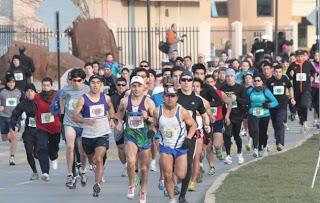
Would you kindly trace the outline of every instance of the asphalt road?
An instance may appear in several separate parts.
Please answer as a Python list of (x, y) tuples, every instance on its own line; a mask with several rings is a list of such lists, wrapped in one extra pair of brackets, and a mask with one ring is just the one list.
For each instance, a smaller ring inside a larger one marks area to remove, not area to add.
[[(134, 202), (138, 202), (140, 193), (136, 192), (136, 197), (132, 200), (128, 200), (126, 196), (127, 192), (128, 179), (125, 177), (121, 177), (122, 167), (118, 160), (108, 160), (105, 172), (106, 182), (102, 186), (102, 192), (98, 198), (92, 197), (92, 189), (94, 177), (92, 171), (88, 171), (89, 180), (88, 184), (85, 188), (78, 184), (76, 189), (71, 190), (64, 186), (66, 179), (66, 166), (64, 158), (65, 151), (64, 142), (60, 143), (61, 148), (59, 162), (59, 168), (55, 171), (51, 169), (49, 182), (44, 182), (40, 180), (34, 181), (28, 181), (32, 171), (26, 162), (26, 158), (24, 154), (24, 150), (21, 140), (18, 147), (17, 162), (19, 163), (15, 166), (9, 166), (7, 153), (8, 151), (8, 143), (0, 143), (0, 203), (40, 203), (67, 202), (84, 203), (92, 201), (97, 202), (110, 202), (115, 203)], [(203, 182), (197, 185), (196, 192), (187, 192), (187, 200), (191, 203), (199, 203), (204, 201), (205, 192), (211, 185), (217, 176), (223, 173), (224, 171), (237, 166), (237, 159), (235, 154), (233, 154), (233, 164), (227, 166), (221, 161), (216, 161), (216, 175), (212, 177), (207, 174), (208, 170), (208, 166), (205, 160), (205, 167), (206, 172)], [(149, 179), (147, 197), (147, 202), (160, 203), (168, 202), (168, 198), (163, 196), (163, 192), (158, 189), (158, 184), (159, 172), (150, 172)], [(286, 133), (286, 146), (293, 146), (303, 137), (300, 133), (300, 127), (297, 122), (289, 122), (290, 131)], [(270, 124), (269, 129), (269, 144), (271, 151), (275, 151), (273, 132)], [(111, 140), (111, 159), (116, 158), (115, 145), (112, 137)], [(252, 154), (244, 150), (244, 156), (246, 162), (252, 159)], [(236, 149), (236, 145), (232, 145), (233, 151)], [(40, 171), (39, 165), (37, 162), (38, 171)]]

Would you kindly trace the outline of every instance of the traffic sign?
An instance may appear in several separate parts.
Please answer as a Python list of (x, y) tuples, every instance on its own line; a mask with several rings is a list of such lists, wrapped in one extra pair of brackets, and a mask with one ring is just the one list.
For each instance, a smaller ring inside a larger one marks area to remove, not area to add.
[(78, 7), (74, 5), (72, 1), (68, 0), (44, 0), (43, 2), (37, 10), (35, 15), (53, 31), (56, 31), (56, 12), (59, 12), (60, 18), (59, 22), (60, 24), (60, 30), (62, 31), (66, 30), (79, 15), (80, 11)]

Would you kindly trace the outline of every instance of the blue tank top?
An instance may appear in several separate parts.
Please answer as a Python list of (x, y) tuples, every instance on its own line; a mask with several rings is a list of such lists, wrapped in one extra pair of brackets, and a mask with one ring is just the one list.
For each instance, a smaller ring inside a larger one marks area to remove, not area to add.
[[(82, 114), (83, 118), (97, 118), (106, 116), (109, 108), (107, 102), (105, 98), (104, 93), (100, 93), (100, 98), (98, 102), (94, 102), (90, 100), (88, 96), (85, 93), (83, 96), (84, 99), (84, 103), (83, 107), (81, 111), (81, 116)], [(103, 110), (104, 108), (104, 112)]]

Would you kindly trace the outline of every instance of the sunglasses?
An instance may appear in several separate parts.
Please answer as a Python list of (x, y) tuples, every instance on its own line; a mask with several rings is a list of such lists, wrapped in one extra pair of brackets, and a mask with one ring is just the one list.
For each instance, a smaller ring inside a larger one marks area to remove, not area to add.
[(82, 82), (82, 79), (72, 79), (73, 82)]
[(147, 65), (140, 65), (141, 68), (148, 67), (150, 66)]
[(127, 85), (125, 84), (117, 84), (117, 86), (122, 86), (123, 87)]
[(181, 81), (184, 82), (189, 81), (187, 82), (192, 82), (194, 80), (190, 78), (182, 78)]
[(261, 82), (261, 80), (254, 80), (254, 82)]

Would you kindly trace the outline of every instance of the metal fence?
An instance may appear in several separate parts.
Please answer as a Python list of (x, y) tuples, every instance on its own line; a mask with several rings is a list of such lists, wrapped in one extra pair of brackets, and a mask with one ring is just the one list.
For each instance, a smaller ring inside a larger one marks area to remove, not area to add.
[[(134, 28), (122, 27), (117, 29), (116, 40), (119, 52), (119, 61), (127, 65), (131, 65), (137, 67), (140, 61), (148, 59), (148, 32), (146, 27), (138, 27)], [(199, 27), (180, 27), (177, 31), (177, 36), (187, 35), (183, 38), (183, 42), (178, 42), (178, 50), (180, 56), (185, 56), (189, 55), (195, 59), (198, 53), (198, 41)], [(164, 27), (152, 27), (151, 30), (151, 67), (155, 69), (160, 68), (161, 61), (166, 60), (167, 56), (159, 50), (158, 46), (160, 41), (166, 41), (166, 33), (168, 29)]]
[[(1, 56), (7, 52), (8, 48), (12, 45), (13, 41), (25, 42), (30, 44), (42, 46), (49, 47), (49, 38), (52, 37), (56, 37), (56, 33), (51, 31), (47, 28), (26, 28), (21, 30), (17, 30), (12, 27), (14, 26), (8, 25), (0, 25), (0, 56)], [(62, 37), (68, 37), (67, 33), (63, 33), (59, 36)], [(71, 50), (71, 44), (69, 43), (69, 50)], [(69, 42), (71, 42), (70, 38)]]

